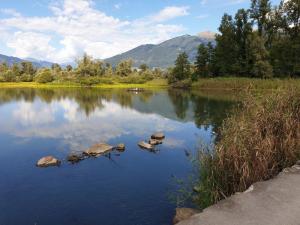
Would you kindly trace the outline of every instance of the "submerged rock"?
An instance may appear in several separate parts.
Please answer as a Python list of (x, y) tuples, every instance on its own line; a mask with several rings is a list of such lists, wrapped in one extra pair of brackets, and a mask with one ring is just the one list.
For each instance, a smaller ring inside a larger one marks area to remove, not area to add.
[(85, 155), (90, 156), (98, 156), (106, 153), (113, 150), (113, 146), (111, 146), (107, 144), (103, 143), (98, 143), (100, 144), (96, 144), (90, 148), (85, 151), (84, 152)]
[(61, 162), (57, 159), (52, 156), (47, 156), (42, 158), (37, 162), (36, 166), (37, 165), (39, 167), (46, 167), (55, 166), (59, 166)]
[(116, 146), (116, 150), (121, 152), (125, 151), (125, 144), (121, 143)]
[(71, 162), (72, 163), (77, 163), (84, 159), (84, 156), (81, 154), (71, 154), (67, 157), (67, 161)]
[(173, 224), (176, 224), (184, 220), (188, 219), (194, 215), (200, 213), (201, 211), (196, 209), (188, 208), (176, 208), (176, 214), (173, 220)]
[(150, 139), (149, 142), (149, 144), (154, 145), (158, 145), (163, 143), (162, 140), (154, 139)]
[(151, 137), (151, 139), (161, 140), (165, 138), (165, 137), (164, 133), (160, 132), (156, 132), (158, 133), (154, 133)]
[(153, 150), (154, 149), (153, 145), (150, 144), (143, 141), (142, 141), (138, 143), (139, 147), (144, 148), (142, 149)]

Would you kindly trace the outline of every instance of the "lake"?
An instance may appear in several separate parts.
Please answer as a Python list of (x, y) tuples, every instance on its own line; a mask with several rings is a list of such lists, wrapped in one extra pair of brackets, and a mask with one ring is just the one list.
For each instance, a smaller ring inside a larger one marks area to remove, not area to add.
[[(0, 225), (7, 225), (136, 225), (158, 225), (171, 224), (176, 205), (169, 197), (177, 188), (174, 178), (184, 179), (192, 173), (193, 167), (189, 155), (195, 154), (199, 143), (212, 144), (222, 121), (235, 103), (234, 94), (209, 92), (211, 93), (162, 90), (150, 90), (140, 93), (131, 93), (124, 90), (110, 90), (70, 88), (66, 89), (0, 89)], [(102, 142), (114, 145), (124, 143), (127, 149), (122, 153), (115, 151), (97, 158), (89, 158), (77, 164), (70, 164), (65, 159), (70, 153), (83, 151), (93, 145)], [(162, 145), (157, 146), (155, 152), (140, 149), (137, 144), (140, 140), (147, 140), (155, 131), (163, 131), (166, 137)], [(36, 168), (37, 159), (51, 154), (63, 161), (60, 167)]]

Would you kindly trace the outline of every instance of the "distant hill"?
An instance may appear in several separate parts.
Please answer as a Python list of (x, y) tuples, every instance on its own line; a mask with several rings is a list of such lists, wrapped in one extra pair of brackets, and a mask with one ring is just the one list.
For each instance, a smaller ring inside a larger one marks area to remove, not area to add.
[(35, 59), (30, 58), (28, 59), (23, 59), (15, 57), (9, 56), (4, 55), (0, 54), (0, 62), (5, 62), (9, 65), (11, 66), (12, 65), (15, 63), (20, 63), (25, 61), (29, 61), (33, 63), (34, 66), (38, 68), (45, 67), (51, 67), (53, 63), (51, 62), (44, 61), (40, 61)]
[(214, 42), (214, 39), (206, 37), (193, 36), (189, 35), (184, 35), (166, 41), (157, 45), (149, 44), (140, 46), (124, 53), (115, 56), (104, 60), (107, 62), (114, 66), (115, 66), (121, 61), (127, 59), (132, 59), (134, 62), (134, 66), (137, 67), (144, 63), (153, 68), (154, 67), (166, 68), (174, 65), (174, 61), (176, 60), (177, 56), (180, 52), (186, 52), (188, 55), (191, 62), (195, 61), (198, 46), (202, 43), (207, 44), (209, 41)]

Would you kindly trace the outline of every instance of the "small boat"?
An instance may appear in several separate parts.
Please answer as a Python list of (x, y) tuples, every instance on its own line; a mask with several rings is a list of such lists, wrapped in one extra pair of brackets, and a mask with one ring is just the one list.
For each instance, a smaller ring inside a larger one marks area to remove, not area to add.
[(126, 90), (129, 92), (141, 92), (146, 91), (142, 88), (130, 88)]

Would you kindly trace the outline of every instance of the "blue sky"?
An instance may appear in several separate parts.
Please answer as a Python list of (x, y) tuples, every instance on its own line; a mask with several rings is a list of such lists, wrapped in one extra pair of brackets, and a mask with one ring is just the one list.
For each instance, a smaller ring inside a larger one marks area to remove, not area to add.
[[(173, 37), (185, 34), (197, 35), (201, 32), (217, 32), (221, 17), (225, 12), (233, 14), (240, 8), (248, 8), (251, 0), (153, 0), (149, 1), (129, 0), (24, 0), (8, 0), (0, 2), (0, 54), (12, 55), (23, 58), (36, 58), (56, 62), (71, 62), (85, 52), (95, 57), (103, 59), (128, 50), (142, 44), (152, 43), (156, 44)], [(272, 4), (278, 4), (280, 0), (273, 0)]]

